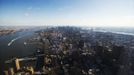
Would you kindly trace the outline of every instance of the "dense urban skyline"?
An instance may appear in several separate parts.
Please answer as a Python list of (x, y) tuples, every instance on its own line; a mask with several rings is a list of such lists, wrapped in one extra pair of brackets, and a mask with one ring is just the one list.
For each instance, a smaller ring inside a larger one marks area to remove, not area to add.
[(41, 25), (77, 25), (82, 26), (80, 25), (93, 26), (123, 26), (134, 27), (134, 21), (133, 23), (134, 17), (134, 0), (0, 0), (0, 25)]

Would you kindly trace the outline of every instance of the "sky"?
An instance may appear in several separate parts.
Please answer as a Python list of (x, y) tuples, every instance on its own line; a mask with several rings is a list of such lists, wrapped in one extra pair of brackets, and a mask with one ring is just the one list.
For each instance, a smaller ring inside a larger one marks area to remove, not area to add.
[(119, 27), (121, 26), (130, 27), (134, 27), (134, 0), (0, 0), (0, 25), (16, 25), (20, 26), (25, 25), (64, 25), (83, 26), (98, 26), (96, 27), (107, 26)]

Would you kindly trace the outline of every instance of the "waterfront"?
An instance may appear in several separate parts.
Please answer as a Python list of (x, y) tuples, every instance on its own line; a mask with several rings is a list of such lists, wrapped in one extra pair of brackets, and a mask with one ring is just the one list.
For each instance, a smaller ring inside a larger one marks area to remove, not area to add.
[[(1, 65), (0, 71), (2, 72), (5, 68), (6, 66), (5, 61), (13, 58), (14, 57), (23, 57), (33, 54), (35, 52), (35, 48), (33, 46), (29, 45), (24, 45), (24, 42), (31, 37), (32, 37), (32, 36), (34, 32), (35, 31), (30, 31), (26, 32), (28, 31), (24, 31), (22, 32), (18, 32), (14, 34), (7, 35), (0, 37), (0, 67)], [(20, 38), (19, 38), (13, 42), (9, 47), (8, 44), (12, 39), (14, 39), (18, 37), (22, 37)]]
[[(84, 73), (85, 72), (89, 69), (96, 69), (103, 70), (99, 72), (96, 75), (108, 73), (111, 75), (112, 74), (120, 75), (124, 74), (125, 75), (129, 73), (129, 71), (128, 71), (130, 68), (128, 64), (128, 63), (132, 63), (130, 62), (133, 50), (129, 47), (133, 47), (134, 43), (133, 42), (134, 40), (133, 35), (128, 35), (116, 32), (99, 31), (93, 30), (91, 28), (88, 30), (83, 29), (76, 27), (51, 27), (47, 29), (40, 29), (36, 28), (36, 30), (28, 31), (23, 31), (8, 35), (0, 37), (0, 42), (2, 42), (0, 45), (0, 52), (1, 60), (0, 65), (2, 66), (1, 71), (6, 70), (11, 67), (4, 63), (6, 62), (4, 61), (9, 60), (16, 57), (19, 58), (27, 57), (30, 55), (31, 55), (35, 54), (37, 45), (35, 46), (33, 46), (33, 42), (35, 43), (41, 43), (38, 47), (39, 49), (44, 50), (44, 56), (45, 54), (47, 58), (47, 55), (54, 56), (55, 54), (61, 56), (59, 53), (61, 52), (62, 53), (63, 51), (63, 56), (62, 58), (66, 60), (60, 60), (65, 63), (62, 64), (58, 64), (61, 65), (62, 65), (63, 68), (66, 64), (68, 64), (73, 67), (76, 67), (76, 63), (77, 60), (81, 67), (80, 66), (79, 68), (77, 63), (77, 69), (84, 69)], [(92, 65), (88, 63), (84, 63), (88, 65), (85, 65), (80, 62), (83, 61), (88, 61), (92, 62)], [(79, 57), (78, 58), (73, 54), (77, 53), (77, 50), (79, 54), (79, 50), (80, 51), (80, 55), (78, 54)], [(32, 44), (27, 44), (27, 42), (29, 39), (34, 41), (29, 43), (31, 43)], [(112, 54), (117, 53), (114, 55), (110, 55), (112, 56), (106, 55), (112, 52)], [(120, 68), (118, 67), (122, 66), (124, 67), (122, 71)], [(90, 56), (92, 58), (93, 55), (94, 59), (89, 59)], [(110, 68), (109, 65), (113, 65), (114, 66)], [(72, 59), (73, 57), (73, 60), (70, 61), (70, 57)], [(41, 64), (38, 64), (39, 67), (39, 65), (43, 64), (44, 60)], [(123, 70), (124, 70), (128, 70), (126, 72), (124, 71), (123, 73)], [(72, 64), (74, 64), (75, 66), (72, 66)], [(124, 59), (127, 59), (125, 62)], [(56, 59), (60, 59), (58, 58), (56, 57)], [(9, 45), (7, 44), (12, 43)], [(45, 50), (50, 49), (47, 51)], [(66, 56), (67, 58), (63, 57)], [(38, 58), (37, 61), (35, 62), (38, 62)], [(72, 62), (75, 62), (75, 65), (74, 63)], [(115, 63), (118, 62), (118, 64)], [(51, 69), (53, 69), (52, 66)], [(115, 68), (115, 69), (112, 68), (116, 67)], [(126, 54), (121, 54), (124, 53)], [(82, 58), (83, 60), (80, 59)], [(101, 68), (104, 67), (106, 68)], [(107, 72), (102, 72), (105, 71)], [(115, 72), (118, 71), (117, 73)], [(42, 47), (41, 45), (42, 43)], [(125, 48), (125, 52), (124, 50)], [(68, 54), (69, 52), (69, 56)], [(100, 62), (101, 60), (101, 64)]]

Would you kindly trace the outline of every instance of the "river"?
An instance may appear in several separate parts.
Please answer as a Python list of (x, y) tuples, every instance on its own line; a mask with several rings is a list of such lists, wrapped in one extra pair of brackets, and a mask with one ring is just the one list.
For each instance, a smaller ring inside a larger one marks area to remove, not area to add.
[(5, 62), (4, 64), (5, 61), (10, 59), (14, 57), (23, 57), (33, 54), (35, 51), (35, 47), (34, 47), (31, 45), (24, 45), (24, 42), (30, 38), (31, 38), (34, 33), (34, 31), (24, 31), (20, 32), (16, 32), (18, 33), (2, 36), (0, 38), (0, 75), (1, 75), (2, 71), (6, 68)]

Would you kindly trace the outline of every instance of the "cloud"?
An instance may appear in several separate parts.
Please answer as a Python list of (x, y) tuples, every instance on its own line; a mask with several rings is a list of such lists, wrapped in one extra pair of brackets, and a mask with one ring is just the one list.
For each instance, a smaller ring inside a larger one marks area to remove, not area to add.
[(34, 8), (31, 6), (26, 9), (31, 10)]
[(30, 14), (28, 13), (24, 13), (24, 16), (28, 17)]
[(39, 10), (42, 8), (38, 7), (35, 9)]
[(63, 6), (65, 7), (60, 7), (56, 10), (62, 11), (66, 10), (70, 10), (71, 8), (71, 6)]
[(34, 7), (30, 6), (25, 9), (27, 9), (25, 13), (24, 12), (24, 16), (28, 17), (29, 15), (30, 17), (30, 12), (34, 9), (32, 8)]
[(38, 7), (35, 7), (35, 8), (32, 6), (31, 6), (27, 7), (28, 12), (29, 11), (34, 10), (40, 10), (42, 8)]

